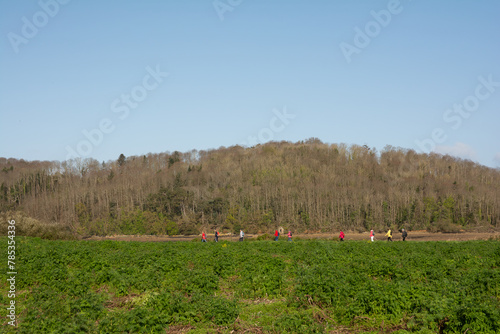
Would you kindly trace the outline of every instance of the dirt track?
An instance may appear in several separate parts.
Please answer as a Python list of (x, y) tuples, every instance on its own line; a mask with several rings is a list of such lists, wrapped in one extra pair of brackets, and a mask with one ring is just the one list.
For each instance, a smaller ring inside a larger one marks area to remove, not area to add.
[[(493, 238), (500, 240), (500, 232), (490, 232), (486, 233), (482, 232), (441, 233), (432, 233), (424, 231), (409, 231), (407, 241), (455, 241), (478, 240), (486, 240)], [(115, 235), (117, 236), (99, 237), (92, 237), (86, 240), (106, 240), (129, 241), (157, 242), (178, 241), (190, 241), (198, 238), (201, 242), (201, 236), (191, 235), (193, 236), (161, 236), (139, 235)], [(310, 239), (337, 239), (338, 234), (294, 234), (293, 238)], [(370, 240), (369, 236), (369, 232), (363, 233), (349, 232), (345, 232), (345, 241), (354, 240)], [(220, 235), (219, 241), (229, 240), (230, 241), (238, 241), (238, 235)], [(387, 240), (383, 233), (377, 233), (375, 237), (375, 241)], [(402, 241), (401, 233), (393, 233), (393, 241)], [(258, 235), (245, 234), (245, 239), (255, 239)], [(213, 235), (208, 235), (206, 239), (210, 242), (214, 240)], [(286, 240), (286, 235), (279, 238)]]

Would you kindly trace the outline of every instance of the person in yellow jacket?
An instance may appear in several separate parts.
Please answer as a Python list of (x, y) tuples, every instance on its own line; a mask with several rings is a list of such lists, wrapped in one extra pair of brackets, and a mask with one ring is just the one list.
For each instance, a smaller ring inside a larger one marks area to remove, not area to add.
[(385, 236), (389, 237), (388, 238), (388, 241), (392, 241), (392, 231), (389, 229)]

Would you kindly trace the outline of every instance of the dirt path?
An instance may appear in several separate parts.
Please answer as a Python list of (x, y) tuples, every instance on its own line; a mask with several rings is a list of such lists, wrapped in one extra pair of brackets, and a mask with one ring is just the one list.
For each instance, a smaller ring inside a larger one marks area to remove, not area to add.
[[(478, 240), (486, 240), (493, 238), (500, 240), (500, 232), (490, 232), (486, 233), (482, 232), (441, 233), (432, 233), (424, 231), (409, 231), (407, 241), (455, 241)], [(198, 238), (201, 242), (201, 235), (183, 236), (162, 236), (140, 235), (114, 235), (116, 236), (98, 237), (94, 236), (85, 240), (106, 240), (129, 241), (156, 242), (179, 241), (191, 241)], [(310, 239), (337, 239), (338, 234), (332, 235), (324, 234), (294, 234), (293, 238)], [(354, 240), (370, 240), (369, 236), (369, 232), (362, 233), (352, 232), (345, 232), (345, 241)], [(238, 241), (238, 235), (221, 235), (218, 241)], [(377, 233), (375, 237), (375, 241), (386, 240), (384, 233)], [(393, 233), (393, 241), (402, 241), (401, 233)], [(245, 239), (255, 239), (258, 235), (245, 234)], [(206, 239), (210, 242), (214, 240), (213, 235), (208, 235)], [(279, 238), (286, 240), (286, 235)]]

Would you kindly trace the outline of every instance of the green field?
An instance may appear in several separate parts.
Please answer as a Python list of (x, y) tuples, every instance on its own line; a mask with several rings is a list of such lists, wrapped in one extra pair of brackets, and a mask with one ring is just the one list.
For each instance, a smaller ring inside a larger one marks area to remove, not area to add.
[[(16, 237), (16, 313), (19, 327), (15, 328), (7, 324), (7, 307), (10, 303), (6, 254), (0, 275), (2, 332), (37, 333), (160, 333), (171, 332), (208, 333), (361, 333), (409, 333), (500, 333), (500, 241), (442, 242), (340, 242), (324, 240), (229, 242), (213, 243), (187, 242), (148, 243), (104, 241), (49, 241), (36, 238)], [(7, 250), (7, 238), (0, 238), (0, 248)]]

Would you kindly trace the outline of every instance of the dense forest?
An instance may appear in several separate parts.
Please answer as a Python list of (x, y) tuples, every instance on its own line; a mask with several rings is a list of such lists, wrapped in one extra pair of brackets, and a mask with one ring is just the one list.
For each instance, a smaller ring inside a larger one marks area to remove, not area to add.
[(323, 143), (316, 138), (295, 143), (273, 142), (248, 148), (236, 146), (205, 151), (172, 152), (126, 157), (122, 154), (116, 161), (100, 162), (93, 159), (80, 159), (61, 162), (33, 161), (0, 158), (0, 211), (3, 219), (21, 219), (26, 234), (66, 232), (78, 236), (121, 234), (197, 234), (203, 231), (235, 232), (242, 228), (249, 233), (272, 232), (278, 225), (297, 232), (319, 231), (330, 232), (340, 229), (364, 231), (372, 229), (380, 231), (390, 228), (425, 229), (432, 231), (453, 231), (479, 227), (500, 228), (500, 170), (486, 167), (473, 162), (436, 154), (418, 154), (414, 151), (388, 146), (380, 153), (366, 146)]

